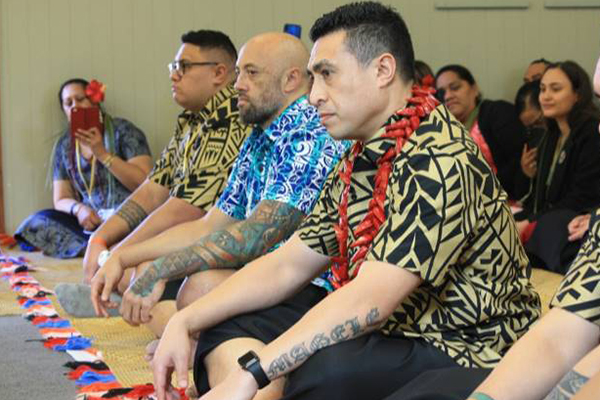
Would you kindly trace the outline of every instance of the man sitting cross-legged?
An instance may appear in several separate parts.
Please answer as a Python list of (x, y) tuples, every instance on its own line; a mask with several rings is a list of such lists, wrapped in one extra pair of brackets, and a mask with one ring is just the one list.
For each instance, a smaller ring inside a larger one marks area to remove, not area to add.
[[(191, 338), (198, 338), (194, 369), (197, 391), (205, 394), (202, 400), (240, 400), (269, 398), (298, 399), (360, 399), (407, 398), (401, 389), (427, 371), (446, 369), (463, 373), (464, 383), (456, 392), (440, 387), (436, 398), (465, 398), (474, 387), (469, 378), (481, 375), (482, 367), (492, 367), (540, 315), (539, 298), (528, 281), (529, 268), (504, 191), (472, 138), (444, 106), (437, 106), (430, 89), (413, 88), (414, 60), (412, 45), (406, 25), (396, 12), (376, 2), (350, 3), (318, 19), (310, 32), (314, 43), (308, 67), (314, 79), (309, 99), (316, 106), (329, 133), (337, 139), (356, 139), (356, 143), (329, 177), (314, 210), (291, 239), (275, 251), (254, 261), (170, 319), (153, 359), (153, 373), (160, 400), (166, 398), (172, 372), (176, 369), (180, 385), (187, 385), (187, 361), (192, 350)], [(308, 302), (298, 304), (298, 292), (331, 263), (333, 292), (312, 307)], [(236, 352), (223, 353), (223, 347), (237, 340)], [(221, 354), (220, 368), (215, 368), (215, 354)], [(282, 377), (287, 379), (282, 397)]]
[(134, 267), (142, 262), (152, 261), (144, 272), (136, 278), (124, 295), (120, 310), (124, 319), (134, 325), (151, 322), (150, 311), (159, 299), (168, 280), (189, 276), (178, 295), (178, 307), (182, 308), (208, 291), (245, 264), (266, 253), (291, 235), (314, 206), (326, 177), (350, 144), (333, 140), (320, 123), (316, 109), (307, 102), (308, 76), (305, 68), (308, 58), (308, 51), (298, 38), (282, 33), (266, 33), (253, 38), (242, 47), (237, 65), (238, 77), (234, 87), (239, 91), (239, 105), (241, 119), (254, 127), (252, 133), (245, 143), (233, 169), (227, 187), (217, 203), (202, 219), (178, 226), (148, 241), (126, 248), (102, 267), (92, 281), (92, 299), (99, 313), (105, 313), (105, 302), (127, 268)]

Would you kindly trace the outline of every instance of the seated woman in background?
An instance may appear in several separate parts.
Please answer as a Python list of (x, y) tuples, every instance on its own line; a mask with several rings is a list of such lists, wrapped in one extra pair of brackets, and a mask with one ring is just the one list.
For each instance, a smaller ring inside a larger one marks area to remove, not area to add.
[(441, 68), (437, 73), (435, 81), (438, 92), (438, 97), (443, 101), (450, 111), (467, 129), (481, 150), (485, 158), (496, 173), (500, 182), (508, 194), (510, 198), (515, 198), (515, 176), (519, 170), (519, 160), (525, 139), (524, 128), (518, 118), (513, 105), (505, 101), (483, 100), (477, 84), (470, 71), (462, 65), (448, 65)]
[(592, 101), (592, 88), (589, 77), (579, 65), (571, 61), (567, 61), (550, 65), (544, 74), (540, 86), (540, 102), (547, 126), (547, 131), (530, 160), (524, 156), (522, 163), (523, 173), (531, 179), (531, 189), (523, 202), (524, 212), (514, 216), (519, 222), (518, 226), (526, 243), (526, 249), (534, 266), (544, 268), (564, 274), (578, 250), (580, 243), (568, 241), (567, 225), (576, 215), (588, 212), (600, 203), (600, 164), (597, 157), (600, 152), (600, 137), (598, 130), (600, 119), (600, 112)]
[[(525, 143), (521, 157), (521, 164), (522, 174), (526, 174), (529, 167), (535, 159), (537, 155), (537, 147), (545, 135), (547, 129), (539, 101), (540, 87), (540, 80), (527, 82), (520, 87), (515, 98), (515, 108), (518, 116), (525, 128), (526, 132)], [(524, 196), (530, 191), (531, 181), (529, 176), (523, 176), (522, 179), (517, 180), (516, 193)]]
[[(40, 249), (47, 255), (60, 258), (68, 258), (80, 256), (86, 248), (89, 234), (144, 181), (152, 166), (149, 147), (144, 133), (129, 121), (118, 118), (113, 118), (102, 110), (104, 133), (95, 127), (88, 130), (79, 130), (72, 135), (68, 126), (55, 145), (52, 158), (53, 176), (53, 199), (54, 209), (43, 210), (28, 217), (18, 228), (15, 237), (19, 242)], [(71, 79), (62, 84), (58, 93), (60, 106), (70, 123), (73, 108), (86, 108), (98, 106), (103, 97), (103, 92), (96, 102), (91, 100), (90, 95), (96, 95), (87, 81), (82, 79)]]
[(530, 82), (524, 83), (517, 92), (515, 99), (515, 108), (517, 116), (525, 128), (546, 128), (543, 114), (539, 100), (540, 88), (540, 80), (536, 80)]

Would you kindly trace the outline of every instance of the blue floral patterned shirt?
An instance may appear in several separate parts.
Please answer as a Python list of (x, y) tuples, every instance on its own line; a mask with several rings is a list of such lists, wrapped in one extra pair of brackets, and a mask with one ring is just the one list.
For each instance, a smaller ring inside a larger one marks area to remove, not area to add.
[(308, 215), (312, 211), (327, 176), (351, 144), (347, 141), (337, 141), (331, 138), (321, 123), (316, 109), (308, 103), (307, 97), (303, 96), (294, 102), (265, 129), (255, 126), (252, 132), (243, 145), (229, 178), (227, 187), (219, 199), (216, 206), (228, 216), (241, 220), (248, 218), (261, 200), (274, 200), (288, 204)]

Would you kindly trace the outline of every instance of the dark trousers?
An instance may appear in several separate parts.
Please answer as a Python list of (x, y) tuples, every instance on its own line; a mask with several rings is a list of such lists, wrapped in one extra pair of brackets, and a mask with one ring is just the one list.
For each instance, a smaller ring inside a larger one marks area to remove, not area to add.
[(537, 225), (531, 237), (525, 246), (526, 251), (534, 267), (545, 269), (556, 273), (565, 274), (576, 255), (582, 243), (581, 239), (574, 242), (568, 242), (568, 224), (578, 214), (570, 210), (561, 209), (548, 212), (537, 219)]
[[(282, 400), (349, 400), (392, 400), (409, 399), (408, 395), (428, 395), (424, 389), (436, 390), (436, 388), (429, 388), (416, 385), (423, 375), (435, 371), (449, 370), (451, 378), (466, 370), (460, 367), (447, 355), (430, 344), (419, 339), (395, 338), (373, 333), (326, 348), (315, 354), (296, 370), (289, 374)], [(447, 389), (456, 391), (455, 396), (460, 396), (465, 393), (464, 399), (481, 380), (477, 375), (474, 386), (464, 379), (462, 385), (457, 381), (453, 388), (451, 382), (447, 382)], [(444, 374), (425, 375), (424, 379), (443, 382)], [(459, 397), (415, 397), (415, 399), (454, 399)], [(413, 388), (408, 387), (409, 391), (403, 393), (402, 389), (414, 382)], [(447, 391), (436, 391), (448, 395), (453, 395)]]
[(487, 376), (492, 369), (452, 367), (428, 371), (423, 373), (385, 399), (386, 400), (465, 400), (479, 385)]

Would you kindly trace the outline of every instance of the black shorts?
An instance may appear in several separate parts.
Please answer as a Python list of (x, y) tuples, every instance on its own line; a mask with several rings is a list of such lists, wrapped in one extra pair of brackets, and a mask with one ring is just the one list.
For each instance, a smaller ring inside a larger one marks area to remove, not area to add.
[(264, 310), (235, 317), (220, 324), (201, 334), (196, 351), (194, 362), (194, 381), (199, 394), (202, 395), (210, 389), (203, 362), (205, 357), (215, 348), (222, 343), (237, 338), (243, 337), (256, 339), (267, 345), (290, 328), (327, 295), (327, 290), (310, 284), (294, 296), (276, 306)]
[(172, 300), (176, 300), (179, 290), (183, 284), (186, 278), (181, 278), (179, 279), (171, 280), (166, 283), (164, 292), (159, 301)]
[[(382, 400), (463, 400), (485, 377), (490, 370), (469, 369), (462, 368), (449, 356), (431, 344), (418, 338), (391, 337), (376, 332), (324, 348), (313, 355), (301, 366), (287, 375), (284, 392), (282, 400)], [(194, 380), (200, 396), (209, 390), (208, 377), (203, 364), (204, 357), (220, 344), (234, 338), (251, 337), (268, 344), (290, 328), (309, 310), (326, 296), (326, 291), (310, 284), (304, 290), (280, 305), (255, 313), (238, 316), (221, 324), (202, 334), (196, 352), (194, 366)]]

